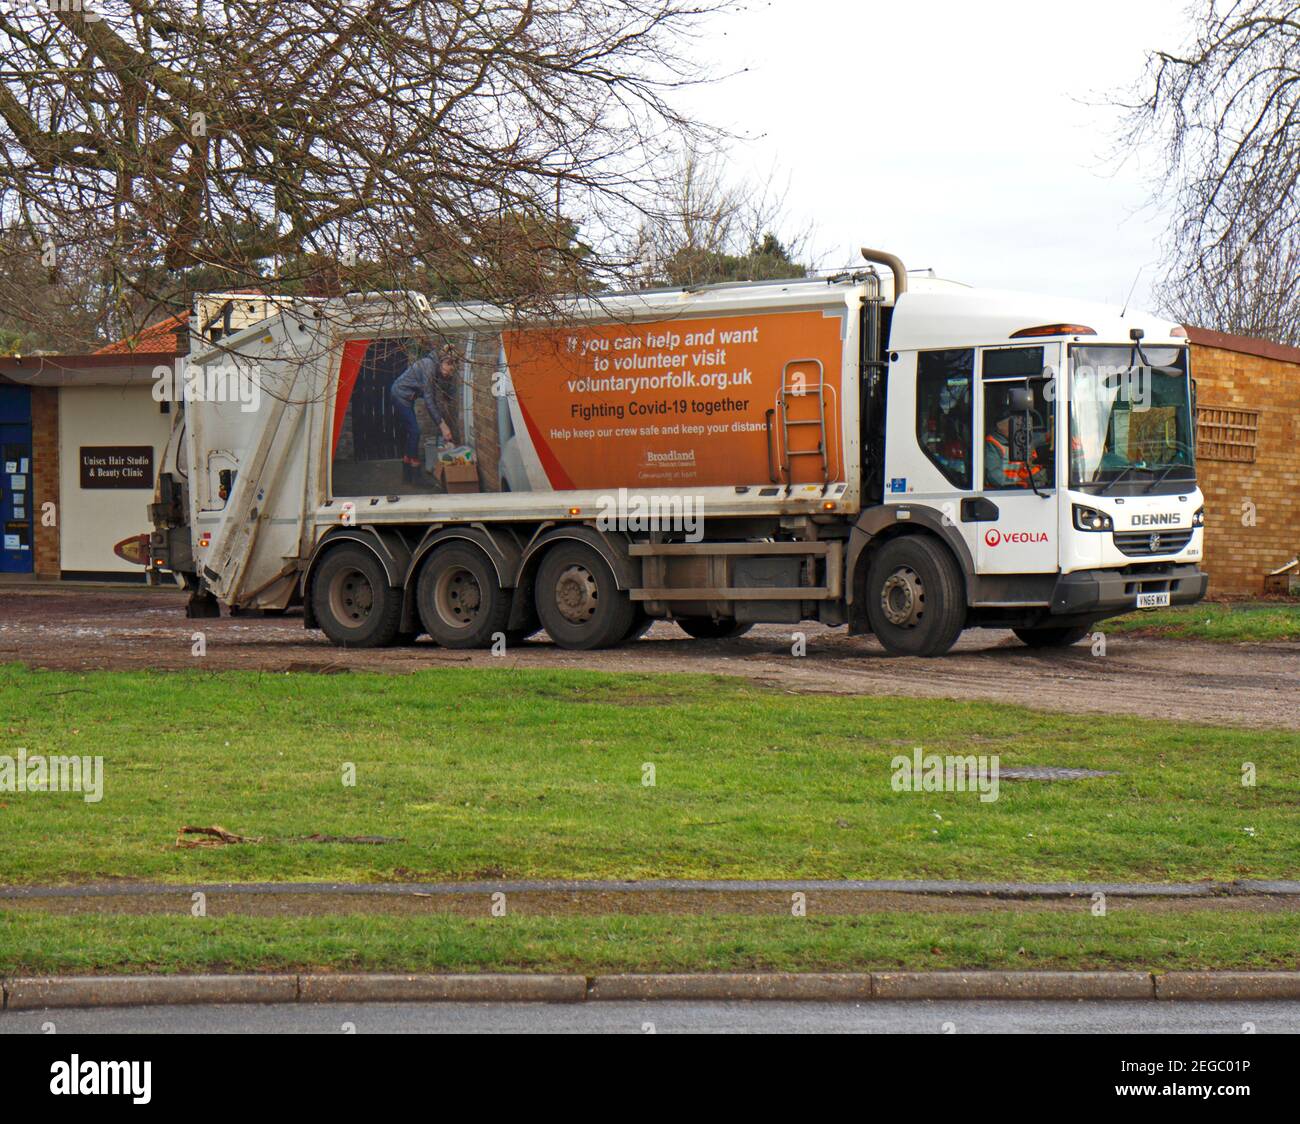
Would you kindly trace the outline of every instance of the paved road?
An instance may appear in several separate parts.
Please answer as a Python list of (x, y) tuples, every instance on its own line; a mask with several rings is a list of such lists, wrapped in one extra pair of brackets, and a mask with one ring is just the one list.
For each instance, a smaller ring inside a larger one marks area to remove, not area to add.
[(1248, 1023), (1259, 1033), (1300, 1033), (1300, 1001), (1247, 1002), (1049, 1001), (927, 1001), (855, 1003), (713, 1002), (601, 1002), (575, 1004), (455, 1003), (188, 1006), (0, 1013), (0, 1033), (39, 1033), (51, 1023), (54, 1033), (344, 1033), (350, 1028), (356, 1033), (649, 1033), (695, 1032), (700, 1033), (1094, 1033), (1241, 1033)]

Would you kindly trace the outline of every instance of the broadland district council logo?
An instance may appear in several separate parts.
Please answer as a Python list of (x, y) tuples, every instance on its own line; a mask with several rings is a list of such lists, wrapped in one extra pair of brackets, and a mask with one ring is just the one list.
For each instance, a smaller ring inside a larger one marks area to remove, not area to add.
[(1018, 532), (1002, 533), (995, 528), (991, 528), (985, 533), (984, 540), (987, 546), (994, 547), (1004, 544), (1024, 544), (1045, 543), (1050, 541), (1047, 532)]

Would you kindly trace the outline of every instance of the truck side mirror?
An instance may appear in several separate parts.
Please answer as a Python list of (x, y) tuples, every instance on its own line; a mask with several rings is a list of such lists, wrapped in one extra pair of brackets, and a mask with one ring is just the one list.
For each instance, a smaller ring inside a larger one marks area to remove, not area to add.
[(1030, 411), (1033, 407), (1033, 396), (1027, 387), (1015, 387), (1009, 391), (1008, 396), (1009, 405), (1012, 410), (1022, 414)]

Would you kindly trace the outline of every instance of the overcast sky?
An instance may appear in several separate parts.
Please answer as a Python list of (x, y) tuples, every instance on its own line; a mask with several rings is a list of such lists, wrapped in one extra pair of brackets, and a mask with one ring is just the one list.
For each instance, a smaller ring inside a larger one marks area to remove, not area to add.
[(1109, 92), (1124, 92), (1141, 74), (1147, 49), (1179, 46), (1188, 32), (1183, 0), (1136, 0), (956, 2), (952, 0), (752, 0), (745, 11), (717, 20), (699, 50), (717, 71), (746, 70), (726, 82), (690, 93), (690, 103), (709, 119), (753, 139), (735, 145), (729, 157), (734, 175), (761, 178), (775, 166), (789, 183), (789, 210), (813, 220), (829, 265), (849, 263), (863, 243), (900, 254), (910, 268), (932, 267), (939, 275), (979, 285), (1069, 294), (1120, 304), (1142, 268), (1133, 306), (1149, 305), (1164, 217), (1147, 205), (1157, 161), (1119, 163), (1114, 157), (1117, 114), (1102, 105)]

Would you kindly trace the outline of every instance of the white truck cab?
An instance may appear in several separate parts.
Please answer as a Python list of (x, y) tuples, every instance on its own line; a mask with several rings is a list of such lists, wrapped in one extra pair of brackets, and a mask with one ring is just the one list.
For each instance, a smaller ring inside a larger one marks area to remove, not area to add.
[(883, 503), (897, 519), (937, 521), (968, 567), (969, 606), (976, 611), (1044, 609), (1042, 641), (1053, 626), (1069, 634), (1108, 614), (1196, 600), (1203, 596), (1203, 499), (1195, 478), (1193, 388), (1185, 330), (1173, 323), (1067, 299), (975, 289), (921, 279), (896, 301), (890, 332)]

